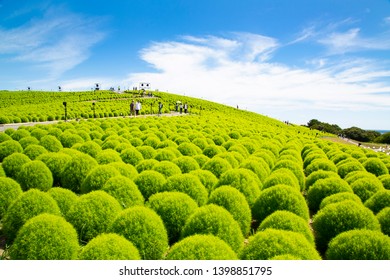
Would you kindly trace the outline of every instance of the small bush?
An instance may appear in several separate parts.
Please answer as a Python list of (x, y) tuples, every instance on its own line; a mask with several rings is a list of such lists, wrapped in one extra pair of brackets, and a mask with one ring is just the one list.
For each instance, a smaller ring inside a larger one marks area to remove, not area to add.
[(62, 171), (68, 162), (72, 159), (69, 155), (62, 153), (45, 153), (37, 158), (37, 160), (39, 160), (45, 163), (45, 164), (50, 170), (52, 174), (53, 178), (53, 186), (59, 186), (60, 184), (61, 175)]
[(156, 156), (157, 152), (156, 151), (153, 147), (149, 146), (138, 146), (136, 149), (141, 153), (144, 159), (152, 159)]
[(123, 208), (127, 208), (138, 205), (144, 205), (144, 198), (139, 190), (137, 186), (132, 180), (127, 177), (123, 176), (116, 176), (109, 179), (104, 185), (102, 190), (103, 190), (115, 198), (120, 204)]
[(390, 207), (390, 190), (383, 190), (377, 192), (373, 195), (367, 200), (365, 201), (364, 205), (368, 208), (370, 209), (376, 214), (386, 207)]
[(115, 162), (122, 162), (122, 159), (120, 155), (117, 151), (110, 149), (106, 149), (101, 151), (96, 155), (96, 161), (101, 165), (107, 164)]
[(98, 154), (98, 153), (102, 151), (102, 149), (99, 144), (98, 144), (94, 141), (87, 141), (83, 143), (82, 144), (78, 149), (79, 151), (89, 155), (95, 159)]
[(100, 234), (106, 232), (109, 226), (122, 209), (118, 201), (110, 195), (103, 191), (93, 191), (91, 192), (80, 196), (67, 213), (66, 218), (75, 228), (78, 233), (80, 240), (86, 242)]
[(331, 204), (317, 212), (317, 213), (313, 218), (313, 228), (316, 233), (316, 241), (317, 247), (321, 252), (325, 252), (330, 240), (339, 234), (346, 231), (354, 229), (361, 229), (380, 230), (380, 226), (378, 221), (372, 211), (360, 204), (349, 200), (348, 200), (337, 203)]
[(128, 164), (135, 166), (141, 161), (144, 159), (141, 153), (135, 148), (127, 148), (121, 152), (120, 156), (122, 159), (122, 161)]
[(202, 149), (199, 148), (199, 147), (192, 143), (184, 142), (186, 143), (181, 143), (177, 148), (183, 156), (194, 156), (202, 153)]
[(20, 171), (22, 166), (26, 163), (31, 162), (30, 158), (25, 155), (21, 153), (13, 153), (5, 158), (3, 161), (2, 165), (1, 165), (6, 175), (11, 178), (16, 179), (17, 179), (18, 174)]
[(381, 229), (383, 233), (389, 236), (390, 236), (390, 207), (385, 207), (387, 208), (383, 208), (377, 215), (377, 218), (381, 226)]
[(237, 255), (226, 242), (215, 236), (211, 235), (204, 235), (200, 234), (198, 235), (194, 235), (187, 237), (180, 241), (174, 244), (167, 254), (165, 259), (170, 260), (237, 260)]
[(19, 141), (24, 138), (30, 136), (30, 132), (28, 130), (24, 129), (19, 129), (15, 131), (11, 134), (11, 138), (14, 140)]
[(104, 233), (99, 235), (90, 241), (83, 248), (78, 257), (81, 260), (140, 260), (140, 256), (137, 248), (129, 241), (123, 237), (119, 235), (112, 233)]
[(337, 165), (338, 170), (338, 174), (339, 174), (341, 178), (345, 178), (349, 173), (356, 171), (363, 171), (365, 170), (363, 166), (359, 161), (355, 160), (351, 161), (352, 160), (348, 160), (348, 161), (340, 165)]
[(162, 258), (163, 254), (168, 249), (168, 236), (162, 220), (153, 210), (143, 206), (135, 206), (124, 210), (115, 218), (110, 227), (109, 231), (121, 235), (134, 244), (137, 248), (142, 260), (157, 260)]
[(203, 170), (207, 170), (211, 172), (218, 178), (224, 173), (233, 167), (224, 159), (220, 158), (212, 158), (205, 163), (202, 168)]
[(298, 180), (300, 187), (301, 191), (302, 190), (305, 188), (305, 176), (302, 167), (297, 163), (293, 161), (289, 160), (279, 160), (275, 165), (273, 169), (273, 171), (278, 170), (276, 169), (286, 168), (292, 171)]
[(191, 157), (187, 156), (182, 156), (173, 160), (173, 163), (177, 165), (180, 169), (182, 173), (188, 173), (194, 170), (200, 169), (200, 167), (197, 161)]
[(18, 231), (23, 225), (26, 221), (33, 217), (43, 213), (47, 213), (56, 215), (60, 215), (60, 210), (55, 200), (48, 194), (36, 189), (32, 189), (26, 192), (25, 192), (18, 197), (9, 207), (3, 218), (3, 231), (9, 242), (13, 241)]
[(154, 210), (161, 218), (163, 221), (168, 235), (169, 243), (173, 244), (179, 240), (180, 234), (185, 223), (188, 218), (198, 207), (197, 203), (190, 197), (187, 194), (179, 192), (164, 192), (160, 193), (157, 193), (151, 196), (149, 199), (147, 206)]
[(197, 161), (198, 164), (201, 169), (204, 165), (209, 159), (208, 157), (202, 154), (198, 154), (200, 155), (193, 156), (192, 158)]
[(28, 162), (23, 165), (19, 171), (17, 180), (20, 184), (23, 190), (26, 191), (32, 188), (38, 189), (44, 191), (49, 190), (53, 185), (53, 178), (52, 174), (50, 170), (43, 162), (38, 160), (33, 160), (35, 161)]
[(308, 207), (304, 198), (300, 192), (288, 186), (281, 185), (277, 185), (269, 188), (261, 192), (254, 204), (252, 208), (252, 216), (256, 221), (257, 225), (261, 223), (267, 216), (278, 210), (284, 210), (289, 211), (301, 217), (307, 221), (309, 220), (309, 211)]
[(24, 149), (30, 145), (39, 145), (39, 140), (34, 137), (30, 136), (26, 137), (25, 137), (19, 140), (19, 142), (23, 148)]
[(0, 177), (0, 221), (2, 217), (3, 217), (7, 210), (10, 205), (22, 194), (22, 190), (20, 186), (17, 182), (10, 178), (2, 177)]
[(120, 175), (120, 173), (115, 167), (107, 165), (98, 165), (90, 171), (89, 172), (86, 178), (84, 179), (80, 188), (80, 192), (84, 194), (90, 192), (94, 190), (98, 190), (102, 189), (105, 183), (111, 178)]
[(240, 164), (240, 168), (248, 169), (252, 171), (257, 175), (258, 179), (262, 182), (264, 182), (271, 172), (268, 165), (262, 158), (257, 159), (251, 158), (249, 158), (245, 160)]
[(83, 138), (80, 136), (76, 134), (73, 134), (69, 132), (63, 132), (65, 133), (61, 134), (60, 139), (61, 142), (63, 147), (66, 148), (70, 148), (76, 144), (78, 143), (82, 144), (85, 142)]
[(307, 168), (305, 168), (305, 175), (308, 176), (315, 171), (322, 170), (334, 172), (337, 172), (337, 168), (335, 164), (330, 160), (326, 159), (315, 159), (317, 160), (313, 160), (310, 165), (307, 166)]
[(286, 255), (286, 254), (295, 256), (300, 259), (305, 260), (320, 260), (321, 258), (319, 254), (311, 243), (300, 233), (289, 231), (273, 229), (266, 229), (265, 231), (261, 231), (257, 233), (249, 239), (249, 243), (243, 249), (240, 254), (240, 259), (247, 260), (268, 260), (280, 255)]
[(178, 174), (180, 175), (175, 175), (168, 178), (161, 191), (176, 191), (185, 193), (195, 200), (199, 206), (206, 204), (208, 197), (208, 193), (206, 189), (201, 182), (195, 175), (189, 174)]
[(206, 189), (208, 192), (209, 193), (213, 190), (218, 181), (217, 177), (211, 172), (207, 170), (198, 169), (198, 170), (191, 171), (189, 174), (196, 175), (194, 176), (198, 177), (201, 182), (206, 188)]
[(137, 169), (133, 166), (129, 164), (126, 164), (122, 162), (111, 162), (113, 163), (109, 163), (108, 166), (112, 166), (116, 168), (120, 173), (121, 175), (131, 179), (135, 178), (138, 174), (138, 173)]
[(306, 190), (309, 190), (310, 188), (317, 180), (329, 178), (340, 178), (340, 177), (337, 173), (329, 171), (318, 170), (313, 172), (306, 178), (305, 187)]
[(70, 190), (58, 187), (54, 187), (47, 191), (47, 192), (56, 202), (63, 216), (66, 216), (69, 210), (77, 200), (78, 196)]
[(146, 200), (148, 200), (150, 196), (158, 192), (160, 192), (164, 190), (163, 186), (166, 182), (165, 176), (156, 171), (150, 170), (146, 170), (141, 173), (134, 178), (134, 183), (135, 183), (145, 199)]
[(160, 162), (154, 159), (147, 159), (140, 161), (136, 166), (136, 171), (137, 169), (138, 173), (141, 173), (146, 170), (152, 170), (155, 164), (156, 165), (158, 162)]
[(28, 146), (24, 149), (23, 153), (28, 156), (31, 160), (35, 160), (38, 157), (43, 154), (48, 153), (48, 151), (43, 147), (39, 145), (35, 145), (33, 144)]
[(259, 227), (258, 227), (257, 231), (263, 231), (268, 228), (272, 228), (274, 229), (291, 231), (303, 234), (310, 243), (315, 247), (314, 236), (309, 226), (309, 222), (291, 212), (282, 210), (283, 211), (276, 211), (263, 220)]
[(168, 161), (160, 161), (162, 162), (158, 162), (154, 165), (153, 166), (152, 170), (156, 171), (162, 174), (167, 178), (171, 176), (181, 174), (181, 170), (175, 163)]
[(10, 251), (10, 255), (13, 260), (72, 260), (76, 259), (79, 248), (77, 233), (73, 227), (62, 217), (45, 213), (32, 218), (23, 225), (18, 233), (16, 238)]
[(390, 190), (390, 175), (383, 175), (377, 178), (382, 182), (382, 183), (385, 189)]
[(243, 244), (244, 238), (239, 225), (234, 219), (232, 215), (224, 208), (213, 204), (208, 204), (210, 205), (203, 206), (199, 208), (189, 217), (184, 226), (182, 232), (182, 238), (184, 238), (196, 234), (211, 234), (217, 236), (231, 246), (231, 247), (235, 252), (239, 251)]
[(245, 197), (241, 192), (234, 188), (230, 186), (221, 186), (214, 190), (210, 195), (208, 202), (208, 204), (214, 204), (222, 207), (229, 211), (229, 212), (238, 223), (244, 236), (248, 235), (249, 233), (252, 219), (251, 212), (249, 205)]
[(216, 155), (222, 152), (221, 147), (214, 144), (206, 146), (203, 150), (203, 154), (211, 159), (212, 158)]
[(363, 203), (379, 191), (385, 190), (384, 189), (384, 188), (380, 181), (374, 179), (368, 178), (362, 178), (364, 179), (359, 179), (352, 183), (351, 186), (354, 193), (359, 196)]
[(19, 142), (18, 142), (14, 140), (7, 140), (0, 143), (0, 162), (1, 162), (8, 156), (14, 153), (22, 153), (23, 151), (23, 149)]
[(322, 209), (328, 205), (335, 203), (340, 202), (347, 200), (350, 200), (360, 204), (362, 203), (361, 199), (358, 196), (353, 193), (347, 192), (341, 192), (339, 193), (338, 193), (325, 197), (321, 202), (319, 209)]
[(291, 170), (284, 168), (280, 168), (282, 169), (278, 169), (271, 173), (271, 175), (267, 177), (264, 183), (262, 188), (263, 190), (273, 186), (281, 184), (290, 186), (298, 190), (299, 191), (300, 190), (300, 186), (298, 180), (292, 172)]
[(40, 141), (40, 145), (50, 152), (56, 152), (60, 151), (63, 147), (60, 141), (54, 136), (50, 135), (45, 135), (47, 136), (42, 137)]
[(367, 230), (363, 229), (359, 229), (357, 230), (351, 230), (338, 235), (329, 243), (329, 247), (326, 253), (327, 259), (332, 260), (390, 260), (390, 237), (385, 235), (378, 231)]
[(373, 174), (378, 177), (379, 176), (387, 174), (389, 174), (389, 171), (386, 166), (384, 162), (378, 158), (368, 158), (363, 164), (364, 168), (369, 172)]

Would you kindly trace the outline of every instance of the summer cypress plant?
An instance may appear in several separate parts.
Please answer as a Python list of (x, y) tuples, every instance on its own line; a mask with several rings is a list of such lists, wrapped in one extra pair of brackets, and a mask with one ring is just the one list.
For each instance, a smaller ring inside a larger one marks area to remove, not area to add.
[(205, 170), (207, 170), (211, 172), (218, 178), (225, 172), (233, 168), (231, 166), (227, 160), (220, 158), (216, 158), (218, 157), (210, 159), (203, 165), (202, 169)]
[(53, 178), (52, 174), (50, 170), (43, 162), (38, 160), (34, 160), (26, 163), (23, 165), (18, 173), (17, 180), (20, 184), (23, 190), (26, 191), (32, 188), (38, 189), (44, 191), (49, 190), (53, 185)]
[(372, 179), (370, 178), (362, 178), (364, 179), (359, 179), (352, 183), (351, 187), (354, 193), (359, 196), (363, 203), (379, 191), (385, 190), (383, 186), (379, 180)]
[(260, 231), (250, 238), (247, 244), (240, 253), (240, 259), (245, 260), (268, 260), (280, 255), (291, 255), (303, 260), (320, 260), (321, 258), (313, 245), (300, 233), (289, 231), (269, 228), (264, 231)]
[(60, 186), (61, 173), (65, 165), (71, 160), (71, 156), (68, 155), (64, 153), (57, 153), (49, 152), (51, 153), (46, 153), (39, 156), (37, 159), (38, 160), (42, 161), (50, 170), (52, 174), (53, 178), (53, 186)]
[(120, 204), (124, 209), (127, 208), (138, 205), (144, 205), (144, 198), (139, 190), (137, 186), (132, 180), (127, 177), (121, 175), (117, 176), (111, 178), (107, 180), (102, 189), (102, 190), (106, 192), (115, 198)]
[(152, 170), (156, 171), (162, 174), (167, 178), (174, 175), (180, 174), (182, 173), (180, 168), (174, 163), (169, 161), (160, 161), (162, 162), (158, 162), (153, 166)]
[(306, 178), (305, 185), (305, 190), (309, 190), (310, 188), (317, 180), (329, 178), (340, 178), (340, 177), (337, 173), (329, 171), (318, 170), (313, 172)]
[(271, 172), (269, 167), (267, 163), (261, 158), (257, 158), (251, 157), (241, 162), (240, 167), (241, 168), (248, 169), (252, 171), (257, 175), (258, 179), (262, 182), (264, 182)]
[(165, 258), (165, 259), (170, 260), (237, 260), (238, 258), (236, 254), (226, 242), (215, 236), (211, 235), (196, 234), (185, 238), (178, 242), (173, 245), (169, 250)]
[(120, 175), (120, 173), (115, 167), (107, 165), (98, 165), (90, 171), (86, 177), (83, 181), (80, 188), (80, 192), (84, 194), (90, 192), (94, 190), (98, 190), (102, 189), (105, 183), (111, 178)]
[(34, 137), (30, 136), (26, 137), (25, 137), (19, 140), (19, 142), (23, 149), (24, 149), (30, 145), (39, 145), (39, 140)]
[(184, 142), (186, 143), (181, 143), (177, 148), (183, 156), (194, 156), (202, 153), (202, 149), (201, 149), (197, 146), (194, 144), (190, 142)]
[(382, 175), (379, 177), (378, 178), (382, 183), (385, 189), (390, 190), (390, 175)]
[(50, 188), (47, 192), (56, 202), (63, 216), (66, 216), (67, 213), (72, 206), (77, 201), (78, 197), (76, 194), (69, 190), (64, 188), (59, 187)]
[(367, 200), (365, 201), (364, 205), (368, 208), (370, 209), (376, 214), (382, 210), (383, 208), (390, 207), (390, 190), (384, 190), (376, 192), (374, 195), (373, 195)]
[(23, 151), (23, 149), (19, 142), (18, 142), (14, 140), (7, 140), (0, 143), (0, 162), (1, 162), (8, 156), (14, 153), (22, 153)]
[(39, 144), (43, 147), (48, 151), (51, 152), (56, 152), (60, 151), (63, 147), (60, 141), (54, 136), (50, 135), (46, 135), (41, 138)]
[(263, 190), (270, 187), (281, 184), (290, 186), (298, 190), (299, 191), (300, 190), (300, 186), (298, 180), (292, 172), (291, 170), (284, 168), (283, 168), (273, 171), (265, 180), (262, 188)]
[(78, 238), (76, 231), (70, 223), (69, 223), (62, 217), (46, 213), (44, 213), (30, 219), (21, 227), (11, 248), (10, 253), (11, 259), (16, 260), (72, 260), (77, 258), (77, 254), (79, 249)]
[(328, 205), (335, 203), (341, 202), (346, 200), (350, 200), (360, 204), (362, 203), (361, 199), (355, 194), (350, 192), (340, 192), (328, 196), (324, 198), (321, 202), (319, 209), (322, 209)]
[(112, 149), (107, 149), (100, 151), (95, 157), (97, 162), (101, 165), (108, 164), (114, 162), (122, 162), (122, 159), (119, 153), (116, 151)]
[(384, 163), (381, 159), (377, 158), (368, 158), (363, 164), (364, 168), (369, 172), (375, 175), (375, 176), (379, 176), (387, 174), (389, 174), (389, 171)]
[(101, 150), (102, 152), (102, 149), (100, 145), (94, 141), (87, 141), (83, 143), (82, 144), (78, 149), (80, 151), (91, 156), (91, 157), (96, 158), (96, 157)]
[(327, 259), (332, 260), (390, 260), (390, 237), (384, 234), (379, 231), (375, 231), (363, 229), (356, 229), (341, 233), (332, 239), (326, 252)]
[(28, 156), (31, 160), (35, 160), (38, 157), (43, 154), (48, 153), (48, 151), (43, 147), (39, 145), (38, 145), (33, 144), (28, 146), (24, 149), (23, 153)]
[(305, 175), (308, 176), (313, 172), (318, 170), (322, 170), (334, 172), (337, 172), (337, 168), (335, 164), (330, 160), (326, 159), (315, 159), (317, 160), (313, 160), (305, 169)]
[(19, 153), (14, 153), (6, 157), (1, 165), (4, 170), (5, 174), (9, 177), (17, 180), (17, 176), (20, 171), (22, 166), (26, 163), (30, 162), (31, 161), (29, 157), (28, 158), (25, 154)]
[(381, 226), (381, 229), (383, 233), (389, 236), (390, 236), (390, 207), (386, 207), (382, 209), (376, 216)]
[(201, 182), (206, 188), (206, 189), (208, 192), (209, 193), (213, 190), (218, 181), (217, 177), (211, 172), (207, 170), (199, 169), (189, 172), (191, 173), (188, 173), (197, 176)]
[(273, 168), (273, 172), (274, 171), (281, 168), (286, 168), (291, 170), (294, 174), (298, 180), (300, 187), (301, 190), (303, 190), (305, 186), (305, 176), (303, 171), (302, 166), (295, 162), (290, 160), (279, 160), (275, 165)]
[(128, 164), (135, 166), (141, 161), (144, 159), (141, 153), (135, 148), (127, 148), (120, 153), (120, 157), (122, 158), (122, 161)]
[(108, 166), (112, 166), (116, 168), (120, 173), (121, 175), (131, 179), (135, 178), (138, 174), (138, 173), (137, 169), (133, 166), (129, 164), (125, 164), (124, 162), (111, 162), (113, 163), (109, 163)]
[(141, 173), (134, 178), (134, 183), (135, 183), (145, 199), (146, 200), (148, 200), (150, 196), (156, 193), (163, 191), (164, 189), (163, 187), (166, 182), (166, 180), (165, 176), (160, 173), (156, 171), (150, 170), (146, 170)]
[(122, 236), (114, 233), (102, 233), (90, 241), (84, 246), (79, 254), (78, 259), (83, 260), (139, 260), (141, 259), (137, 248), (132, 243)]
[(198, 164), (201, 169), (204, 165), (209, 159), (208, 157), (202, 154), (198, 154), (200, 155), (196, 155), (192, 157)]
[(173, 160), (173, 163), (177, 165), (180, 169), (182, 173), (188, 173), (194, 170), (200, 169), (200, 167), (197, 161), (191, 157), (189, 156), (182, 156)]
[(156, 156), (157, 152), (156, 151), (153, 147), (149, 146), (145, 145), (147, 146), (140, 146), (136, 147), (136, 148), (142, 155), (144, 159), (152, 159)]
[(22, 190), (19, 184), (14, 180), (10, 178), (4, 177), (0, 177), (0, 221), (2, 217), (3, 217), (7, 210), (10, 205), (22, 194)]
[(135, 245), (139, 252), (141, 259), (146, 260), (157, 260), (162, 258), (168, 247), (168, 236), (162, 220), (156, 212), (149, 208), (142, 206), (134, 206), (120, 212), (112, 222), (108, 232), (119, 234), (124, 237)]
[(70, 132), (65, 132), (61, 134), (60, 139), (61, 142), (63, 147), (66, 148), (70, 148), (76, 144), (79, 143), (81, 144), (85, 142), (83, 138), (80, 136), (76, 134), (74, 134)]

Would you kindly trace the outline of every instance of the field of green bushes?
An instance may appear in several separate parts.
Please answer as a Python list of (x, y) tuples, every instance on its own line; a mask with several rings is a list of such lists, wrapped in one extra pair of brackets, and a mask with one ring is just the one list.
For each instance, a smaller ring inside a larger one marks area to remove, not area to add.
[[(38, 92), (0, 92), (0, 117), (3, 123), (60, 120), (54, 124), (27, 126), (6, 130), (0, 134), (0, 235), (1, 259), (44, 260), (48, 259), (113, 260), (236, 260), (322, 260), (335, 259), (390, 260), (390, 156), (358, 147), (321, 140), (323, 133), (309, 128), (287, 124), (261, 115), (202, 100), (165, 93), (153, 92), (153, 97), (142, 97), (137, 93), (120, 94), (109, 92), (52, 93)], [(158, 112), (155, 104), (162, 101), (166, 114), (174, 109), (174, 105), (178, 99), (190, 105), (190, 113), (173, 117), (153, 116), (145, 118), (129, 117), (129, 102), (138, 98), (142, 102), (145, 114)], [(70, 120), (64, 122), (64, 100), (68, 105)], [(95, 103), (97, 116), (91, 112), (91, 103)]]

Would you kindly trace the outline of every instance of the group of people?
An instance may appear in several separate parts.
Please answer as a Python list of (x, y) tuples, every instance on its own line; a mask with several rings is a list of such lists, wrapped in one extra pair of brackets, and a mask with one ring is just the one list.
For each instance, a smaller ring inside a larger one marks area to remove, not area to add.
[(138, 116), (142, 107), (141, 103), (138, 101), (134, 102), (134, 101), (133, 99), (130, 105), (130, 116), (135, 115), (133, 116)]
[(184, 105), (180, 103), (176, 103), (176, 111), (180, 111), (181, 115), (183, 113), (183, 109), (184, 109), (184, 113), (187, 114), (188, 112), (188, 105), (186, 102)]

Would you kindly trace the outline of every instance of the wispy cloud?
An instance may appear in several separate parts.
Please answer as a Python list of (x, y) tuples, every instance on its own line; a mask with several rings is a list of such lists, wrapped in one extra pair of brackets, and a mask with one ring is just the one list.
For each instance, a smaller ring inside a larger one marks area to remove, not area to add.
[(40, 18), (36, 18), (18, 27), (7, 29), (0, 27), (0, 54), (7, 54), (10, 60), (29, 63), (46, 71), (48, 75), (54, 78), (59, 76), (66, 71), (74, 67), (87, 59), (91, 48), (105, 37), (105, 33), (99, 30), (99, 20), (68, 12), (61, 9), (51, 8)]

